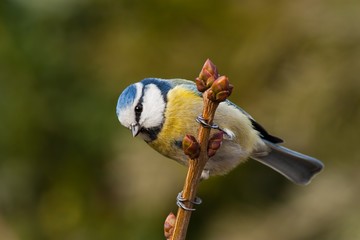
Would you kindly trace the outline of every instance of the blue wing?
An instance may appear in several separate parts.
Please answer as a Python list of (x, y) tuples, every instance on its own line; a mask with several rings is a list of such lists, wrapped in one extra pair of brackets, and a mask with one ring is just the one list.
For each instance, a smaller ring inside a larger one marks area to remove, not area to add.
[[(232, 102), (226, 99), (226, 103), (236, 108), (249, 118), (252, 123), (253, 128), (259, 132), (261, 138), (269, 141), (276, 144), (281, 142), (282, 144), (283, 140), (279, 138), (268, 133), (263, 126), (256, 122), (254, 118), (244, 110)], [(182, 85), (187, 88), (194, 92), (200, 96), (202, 96), (202, 95), (197, 89), (195, 82), (187, 80), (181, 79), (170, 79), (172, 80), (167, 80), (172, 83), (170, 84), (174, 87), (178, 85)]]
[[(284, 142), (281, 139), (270, 134), (245, 111), (235, 104), (227, 100), (225, 103), (234, 107), (240, 111), (249, 118), (254, 129), (258, 131), (260, 136), (264, 141), (264, 143), (272, 150), (262, 156), (252, 156), (252, 158), (274, 169), (292, 181), (298, 184), (308, 184), (314, 175), (321, 171), (324, 166), (322, 162), (316, 159), (283, 147), (277, 144)], [(202, 93), (198, 92), (194, 82), (180, 79), (169, 80), (173, 87), (180, 85), (189, 89), (201, 97)]]

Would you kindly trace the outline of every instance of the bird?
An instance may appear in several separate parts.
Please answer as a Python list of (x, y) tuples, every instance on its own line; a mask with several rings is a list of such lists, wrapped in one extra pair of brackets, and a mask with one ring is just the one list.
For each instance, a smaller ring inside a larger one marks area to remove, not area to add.
[[(183, 79), (145, 78), (139, 82), (131, 84), (123, 90), (118, 99), (116, 109), (117, 118), (124, 127), (130, 129), (133, 137), (140, 137), (151, 147), (161, 154), (188, 167), (188, 159), (182, 148), (182, 142), (185, 135), (189, 134), (196, 136), (199, 126), (196, 120), (203, 108), (202, 93), (198, 91), (195, 82)], [(213, 122), (219, 127), (210, 131), (223, 131), (224, 135), (221, 146), (214, 156), (210, 157), (203, 170), (201, 178), (206, 179), (212, 176), (224, 175), (249, 159), (255, 160), (271, 168), (296, 184), (303, 185), (309, 184), (313, 177), (323, 169), (324, 165), (320, 160), (295, 151), (282, 146), (283, 139), (272, 135), (249, 114), (231, 101), (227, 100), (220, 103), (216, 111)]]

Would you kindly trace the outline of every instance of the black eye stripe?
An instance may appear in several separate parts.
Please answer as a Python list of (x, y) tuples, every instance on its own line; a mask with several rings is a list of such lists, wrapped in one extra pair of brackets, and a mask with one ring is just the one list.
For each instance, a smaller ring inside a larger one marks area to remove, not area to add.
[(143, 106), (141, 102), (139, 102), (135, 107), (134, 109), (135, 113), (135, 118), (136, 122), (139, 122), (140, 118), (143, 108)]
[(135, 112), (140, 113), (142, 112), (143, 108), (142, 104), (140, 102), (135, 108)]
[(137, 123), (139, 123), (142, 111), (143, 111), (143, 104), (142, 106), (143, 99), (145, 92), (145, 88), (146, 88), (143, 84), (142, 89), (142, 91), (141, 96), (137, 104), (134, 109), (135, 113), (135, 119)]

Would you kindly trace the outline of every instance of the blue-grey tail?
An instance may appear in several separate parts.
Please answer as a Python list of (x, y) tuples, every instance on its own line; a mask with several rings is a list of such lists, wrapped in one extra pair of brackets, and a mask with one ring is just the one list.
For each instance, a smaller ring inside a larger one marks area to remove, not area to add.
[(256, 156), (252, 157), (252, 158), (273, 169), (280, 173), (293, 182), (297, 184), (304, 185), (308, 184), (314, 176), (322, 170), (324, 166), (322, 162), (312, 157), (302, 154), (281, 146), (277, 144), (272, 143), (266, 140), (263, 140), (266, 144), (271, 150), (266, 156)]

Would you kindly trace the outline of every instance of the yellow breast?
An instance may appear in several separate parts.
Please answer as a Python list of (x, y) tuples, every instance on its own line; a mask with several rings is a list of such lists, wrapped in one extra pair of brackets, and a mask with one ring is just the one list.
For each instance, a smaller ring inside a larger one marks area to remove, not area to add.
[[(202, 113), (203, 101), (201, 97), (192, 91), (180, 86), (178, 86), (168, 92), (168, 100), (165, 112), (165, 120), (161, 130), (156, 139), (148, 144), (162, 154), (178, 161), (186, 164), (186, 158), (179, 146), (185, 134), (191, 134), (197, 137), (197, 133), (199, 125), (196, 121), (196, 117)], [(221, 103), (218, 108), (213, 122), (217, 124), (223, 129), (227, 129), (234, 133), (234, 138), (230, 141), (237, 145), (238, 151), (233, 151), (225, 154), (229, 157), (245, 159), (252, 153), (259, 139), (257, 132), (253, 128), (251, 123), (247, 116), (243, 114), (240, 110), (226, 103)], [(221, 148), (225, 151), (230, 142), (226, 141)]]
[(187, 89), (178, 86), (171, 90), (169, 92), (167, 96), (167, 105), (165, 111), (165, 118), (164, 123), (160, 132), (157, 137), (157, 139), (149, 143), (149, 145), (162, 154), (171, 158), (174, 158), (174, 154), (175, 155), (181, 154), (177, 151), (183, 151), (176, 146), (176, 141), (182, 141), (185, 134), (191, 134), (196, 136), (198, 126), (195, 120), (197, 115), (201, 114), (202, 108), (202, 98), (197, 95), (193, 92)]

